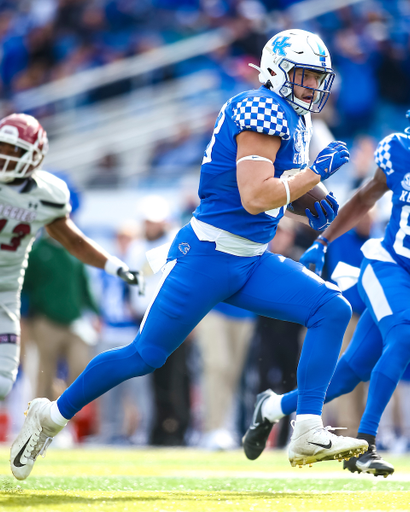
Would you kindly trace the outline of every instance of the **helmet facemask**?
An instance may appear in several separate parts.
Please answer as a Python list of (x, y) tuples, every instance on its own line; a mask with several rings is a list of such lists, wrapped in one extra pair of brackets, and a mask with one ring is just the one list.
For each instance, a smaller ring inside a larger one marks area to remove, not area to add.
[[(328, 100), (335, 76), (334, 72), (325, 71), (321, 68), (317, 67), (301, 65), (284, 58), (279, 65), (280, 70), (285, 74), (286, 78), (284, 83), (278, 92), (282, 96), (290, 103), (298, 114), (302, 115), (308, 112), (317, 113), (321, 111)], [(315, 88), (304, 84), (306, 72), (313, 72), (321, 75), (319, 82), (319, 86)], [(305, 101), (297, 97), (295, 90), (295, 86), (303, 88), (307, 91), (311, 91), (311, 97), (310, 101)], [(299, 77), (296, 76), (298, 73)]]
[[(18, 132), (14, 127), (6, 126), (0, 133), (0, 182), (6, 183), (14, 181), (16, 179), (29, 177), (41, 163), (44, 157), (44, 153), (38, 148), (36, 144), (31, 144), (18, 137)], [(8, 152), (4, 152), (4, 143), (11, 147), (15, 150)]]

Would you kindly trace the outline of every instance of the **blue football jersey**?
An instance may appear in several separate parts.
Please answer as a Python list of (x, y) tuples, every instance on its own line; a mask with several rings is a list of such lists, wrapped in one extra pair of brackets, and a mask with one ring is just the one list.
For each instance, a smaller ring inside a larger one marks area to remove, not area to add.
[(282, 140), (275, 162), (275, 177), (279, 178), (285, 171), (299, 171), (308, 165), (309, 153), (309, 145), (312, 133), (310, 114), (300, 117), (286, 101), (275, 93), (263, 86), (257, 90), (246, 91), (230, 99), (222, 108), (217, 118), (212, 138), (205, 151), (201, 169), (199, 190), (200, 204), (193, 214), (197, 219), (221, 229), (258, 243), (267, 243), (274, 237), (278, 222), (285, 212), (286, 206), (255, 215), (251, 215), (242, 206), (237, 182), (236, 171), (237, 147), (236, 136), (244, 130), (249, 130), (274, 136), (279, 136)]
[(392, 203), (393, 203), (391, 216), (388, 224), (386, 230), (382, 245), (400, 265), (410, 271), (410, 225), (409, 221), (410, 209), (410, 138), (403, 133), (397, 133), (388, 136), (381, 141), (378, 146), (375, 153), (375, 159), (376, 163), (384, 172), (386, 176), (387, 186), (393, 191)]

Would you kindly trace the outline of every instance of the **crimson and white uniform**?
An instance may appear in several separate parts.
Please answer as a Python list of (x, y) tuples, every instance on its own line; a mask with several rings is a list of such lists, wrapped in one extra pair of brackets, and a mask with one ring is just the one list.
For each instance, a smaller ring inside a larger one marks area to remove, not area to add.
[[(59, 218), (64, 217), (71, 211), (69, 191), (65, 182), (45, 171), (39, 170), (33, 171), (33, 166), (39, 165), (47, 150), (47, 137), (40, 124), (30, 116), (19, 114), (13, 114), (0, 121), (0, 143), (8, 143), (26, 151), (20, 158), (0, 154), (0, 399), (4, 398), (11, 389), (17, 375), (20, 352), (20, 295), (29, 253), (33, 242), (39, 229)], [(9, 170), (10, 162), (17, 162), (15, 169)]]

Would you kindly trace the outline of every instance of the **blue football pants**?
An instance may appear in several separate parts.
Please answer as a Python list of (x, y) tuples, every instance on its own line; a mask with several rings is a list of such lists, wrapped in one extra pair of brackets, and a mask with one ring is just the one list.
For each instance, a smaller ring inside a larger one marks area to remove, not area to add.
[(85, 405), (124, 380), (149, 373), (162, 366), (168, 357), (184, 340), (205, 315), (219, 302), (225, 302), (251, 311), (257, 314), (303, 324), (308, 328), (297, 373), (299, 388), (297, 408), (300, 414), (321, 414), (326, 391), (337, 361), (344, 333), (351, 316), (351, 308), (336, 287), (324, 281), (301, 265), (285, 257), (267, 252), (260, 256), (250, 257), (240, 257), (216, 251), (214, 242), (200, 242), (188, 224), (176, 236), (168, 254), (168, 259), (158, 291), (148, 308), (136, 338), (130, 345), (105, 352), (92, 359), (83, 372), (58, 400), (58, 407), (63, 416), (69, 419)]
[[(359, 321), (353, 337), (346, 351), (339, 360), (326, 396), (326, 402), (353, 390), (360, 381), (370, 381), (367, 403), (359, 428), (359, 432), (376, 436), (382, 414), (410, 361), (410, 277), (406, 270), (393, 263), (364, 259), (358, 284), (359, 292), (367, 307)], [(283, 396), (281, 404), (284, 413), (289, 414), (296, 410), (298, 389)]]

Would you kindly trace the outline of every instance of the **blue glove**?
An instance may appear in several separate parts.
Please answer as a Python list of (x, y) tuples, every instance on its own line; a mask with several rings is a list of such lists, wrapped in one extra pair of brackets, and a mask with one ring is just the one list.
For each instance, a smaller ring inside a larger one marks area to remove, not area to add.
[[(339, 205), (335, 197), (331, 193), (326, 196), (325, 200), (321, 200), (319, 205), (318, 201), (314, 203), (315, 208), (317, 215), (316, 217), (307, 207), (305, 211), (306, 215), (309, 220), (309, 224), (311, 228), (318, 231), (322, 231), (328, 227), (337, 215), (339, 207)], [(325, 211), (324, 213), (323, 208)]]
[(325, 260), (325, 254), (327, 250), (327, 247), (318, 241), (313, 243), (313, 245), (306, 250), (299, 260), (305, 267), (309, 269), (309, 265), (312, 264), (315, 266), (315, 270), (314, 270), (317, 275), (321, 276)]
[(345, 143), (340, 141), (335, 141), (331, 143), (319, 153), (312, 166), (310, 167), (315, 173), (320, 175), (322, 181), (328, 178), (333, 174), (343, 165), (349, 161), (349, 151), (348, 151)]

